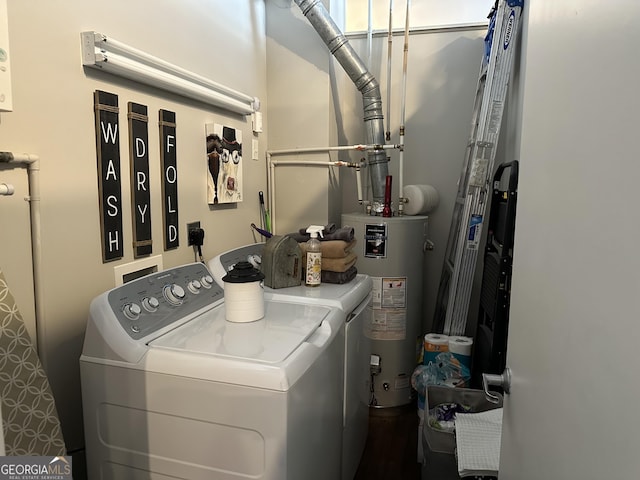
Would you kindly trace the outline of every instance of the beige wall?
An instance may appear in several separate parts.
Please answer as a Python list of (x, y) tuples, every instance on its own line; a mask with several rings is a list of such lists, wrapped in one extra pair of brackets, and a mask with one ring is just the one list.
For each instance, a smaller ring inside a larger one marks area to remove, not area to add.
[[(132, 101), (149, 106), (149, 142), (153, 255), (162, 255), (165, 268), (194, 261), (194, 250), (187, 246), (186, 223), (199, 220), (206, 233), (203, 252), (206, 259), (224, 250), (254, 241), (249, 224), (258, 220), (257, 191), (267, 189), (264, 157), (268, 122), (260, 138), (260, 161), (251, 160), (251, 123), (245, 118), (111, 76), (82, 70), (80, 55), (80, 31), (95, 30), (245, 93), (259, 97), (267, 109), (264, 2), (260, 0), (236, 0), (232, 10), (224, 0), (135, 2), (119, 0), (104, 2), (82, 0), (8, 1), (9, 30), (13, 76), (13, 112), (0, 114), (0, 150), (33, 153), (41, 157), (43, 310), (45, 330), (38, 332), (46, 346), (44, 354), (69, 449), (79, 448), (82, 442), (81, 407), (78, 364), (90, 299), (114, 286), (114, 266), (133, 261), (126, 118), (126, 103)], [(93, 93), (96, 88), (117, 94), (120, 102), (122, 194), (125, 258), (108, 264), (102, 263), (93, 104)], [(204, 124), (222, 123), (242, 130), (244, 144), (244, 202), (231, 207), (210, 208), (206, 202)], [(159, 108), (177, 112), (177, 145), (180, 247), (164, 253), (163, 242), (157, 117)], [(6, 198), (0, 198), (2, 228), (0, 264), (26, 313), (30, 311), (30, 251), (23, 246), (29, 242), (27, 210), (21, 205), (8, 210)], [(24, 171), (5, 172), (0, 169), (0, 181), (27, 175)], [(20, 180), (13, 202), (27, 194), (25, 180)], [(11, 239), (5, 238), (7, 224), (16, 225)]]
[[(430, 331), (434, 309), (458, 182), (470, 133), (473, 105), (486, 27), (468, 29), (421, 31), (409, 36), (405, 113), (404, 185), (428, 184), (437, 188), (441, 202), (429, 215), (429, 236), (436, 248), (425, 256), (424, 332)], [(338, 78), (333, 100), (338, 107), (337, 134), (341, 141), (350, 144), (364, 142), (361, 96), (341, 70), (336, 69)], [(385, 128), (391, 130), (391, 143), (398, 143), (402, 102), (404, 37), (396, 35), (393, 40), (391, 84), (390, 120), (385, 118)], [(380, 81), (385, 117), (387, 113), (387, 50), (388, 40), (386, 36), (374, 36), (372, 44), (372, 63), (370, 70)], [(342, 171), (341, 175), (343, 211), (348, 212), (362, 211), (357, 201), (355, 175), (350, 171)], [(399, 154), (397, 150), (390, 150), (389, 173), (392, 177), (392, 201), (396, 210), (399, 196)], [(367, 39), (359, 36), (350, 40), (363, 59), (367, 57)], [(354, 161), (360, 158), (361, 154), (351, 154), (343, 159)]]
[[(425, 257), (424, 331), (430, 330), (457, 186), (470, 133), (473, 106), (486, 26), (464, 28), (423, 30), (410, 34), (406, 91), (404, 184), (432, 184), (440, 193), (440, 205), (430, 214), (429, 227), (435, 249)], [(269, 147), (273, 149), (361, 144), (366, 142), (363, 120), (362, 97), (338, 63), (331, 58), (327, 48), (291, 0), (279, 0), (267, 3), (267, 40), (270, 126)], [(334, 169), (330, 172), (313, 167), (277, 167), (277, 216), (278, 233), (285, 233), (311, 223), (340, 222), (340, 212), (359, 212), (355, 174), (351, 169)], [(393, 42), (391, 87), (391, 143), (398, 143), (402, 87), (402, 64), (404, 41), (402, 34), (395, 34)], [(370, 70), (380, 83), (383, 102), (383, 114), (387, 114), (387, 34), (373, 35)], [(329, 155), (298, 155), (288, 158), (306, 161), (327, 160), (360, 161), (364, 155), (359, 152), (342, 152)], [(365, 64), (369, 56), (365, 34), (347, 37)], [(392, 150), (389, 170), (394, 179), (393, 201), (397, 206), (399, 153)], [(365, 199), (367, 195), (368, 173), (364, 171)]]
[[(294, 2), (289, 0), (267, 1), (267, 71), (269, 91), (269, 103), (268, 114), (270, 121), (269, 150), (278, 150), (329, 146), (330, 112), (327, 107), (330, 100), (330, 79), (329, 75), (330, 59), (325, 45)], [(282, 234), (297, 230), (306, 224), (325, 224), (329, 215), (329, 206), (327, 196), (329, 181), (328, 168), (319, 167), (275, 166), (275, 181), (276, 233)], [(276, 161), (326, 161), (330, 158), (325, 154), (274, 155)]]
[[(425, 27), (477, 22), (484, 21), (494, 3), (494, 0), (451, 0), (444, 2), (437, 0), (413, 0), (410, 5), (410, 18), (412, 27)], [(362, 0), (346, 0), (346, 31), (365, 31), (368, 27), (368, 14), (369, 2), (372, 6), (372, 21), (373, 29), (387, 30), (389, 22), (389, 9), (391, 2), (393, 5), (392, 19), (394, 28), (404, 29), (406, 16), (406, 0), (396, 0), (395, 2)]]

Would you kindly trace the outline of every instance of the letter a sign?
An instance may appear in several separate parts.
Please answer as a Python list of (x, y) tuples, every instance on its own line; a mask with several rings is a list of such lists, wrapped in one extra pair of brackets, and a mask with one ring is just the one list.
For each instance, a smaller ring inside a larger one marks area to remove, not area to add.
[(103, 262), (115, 260), (123, 257), (123, 232), (121, 186), (118, 111), (118, 96), (102, 91), (94, 91), (94, 98), (98, 179), (102, 240)]

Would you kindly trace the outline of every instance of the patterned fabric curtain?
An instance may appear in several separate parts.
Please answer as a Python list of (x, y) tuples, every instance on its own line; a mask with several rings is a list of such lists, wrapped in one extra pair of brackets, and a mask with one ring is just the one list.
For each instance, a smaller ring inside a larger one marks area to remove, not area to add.
[(65, 456), (65, 446), (54, 400), (48, 380), (14, 299), (7, 285), (4, 275), (0, 269), (0, 394), (3, 431), (7, 456)]

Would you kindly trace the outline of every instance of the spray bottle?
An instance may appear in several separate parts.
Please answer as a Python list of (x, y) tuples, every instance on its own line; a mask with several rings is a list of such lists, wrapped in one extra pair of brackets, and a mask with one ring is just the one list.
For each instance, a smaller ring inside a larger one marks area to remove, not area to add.
[(306, 232), (310, 234), (311, 238), (307, 241), (306, 252), (306, 262), (305, 285), (314, 287), (320, 285), (321, 281), (321, 271), (322, 257), (320, 241), (318, 238), (318, 234), (323, 237), (322, 233), (324, 226), (311, 225), (307, 228)]

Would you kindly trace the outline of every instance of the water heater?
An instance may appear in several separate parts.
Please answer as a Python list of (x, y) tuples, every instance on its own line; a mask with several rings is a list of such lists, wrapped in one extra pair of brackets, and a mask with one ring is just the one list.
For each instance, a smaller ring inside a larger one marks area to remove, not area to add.
[(410, 379), (417, 363), (417, 345), (421, 344), (423, 284), (424, 255), (427, 242), (427, 216), (383, 217), (355, 213), (342, 215), (342, 226), (352, 226), (355, 230), (358, 258), (356, 265), (359, 273), (370, 275), (373, 281), (373, 311), (364, 333), (371, 340), (372, 372), (371, 407), (393, 407), (411, 403), (412, 397)]

